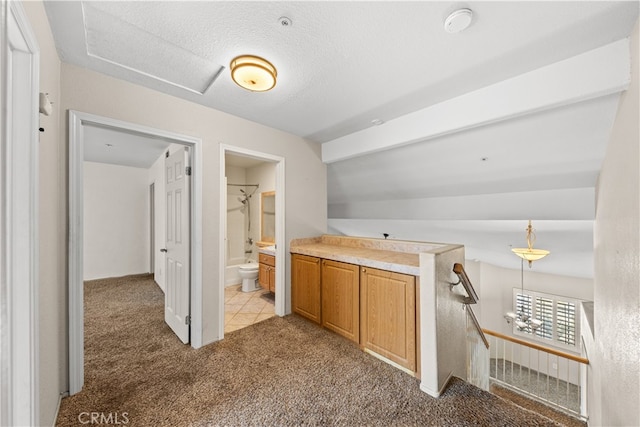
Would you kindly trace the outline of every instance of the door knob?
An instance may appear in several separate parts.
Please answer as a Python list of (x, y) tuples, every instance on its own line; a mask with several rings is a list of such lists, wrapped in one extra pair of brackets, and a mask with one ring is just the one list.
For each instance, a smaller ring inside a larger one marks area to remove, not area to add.
[(160, 248), (160, 252), (167, 253), (167, 249), (166, 248), (162, 248), (161, 250)]

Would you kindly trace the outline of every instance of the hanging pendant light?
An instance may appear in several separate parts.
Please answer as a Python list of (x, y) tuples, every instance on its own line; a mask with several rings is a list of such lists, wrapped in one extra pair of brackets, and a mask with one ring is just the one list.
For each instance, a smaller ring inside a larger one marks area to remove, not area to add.
[(536, 237), (530, 219), (526, 230), (527, 232), (527, 240), (528, 248), (513, 248), (512, 251), (518, 256), (524, 260), (528, 261), (530, 269), (533, 262), (543, 258), (551, 252), (541, 249), (534, 249), (533, 245), (535, 242)]
[[(539, 249), (533, 249), (536, 237), (530, 219), (526, 230), (527, 248), (513, 248), (512, 250), (517, 256), (521, 258), (521, 295), (524, 295), (524, 261), (526, 260), (531, 268), (533, 262), (543, 258), (548, 255), (550, 251)], [(504, 317), (508, 324), (514, 323), (519, 331), (527, 331), (533, 333), (544, 323), (540, 320), (532, 317), (523, 311), (525, 306), (521, 305), (517, 313), (511, 312), (507, 312)]]
[(262, 92), (270, 90), (276, 85), (277, 71), (275, 67), (268, 61), (260, 57), (251, 55), (243, 55), (235, 58), (230, 62), (231, 76), (234, 82), (245, 89), (256, 92)]

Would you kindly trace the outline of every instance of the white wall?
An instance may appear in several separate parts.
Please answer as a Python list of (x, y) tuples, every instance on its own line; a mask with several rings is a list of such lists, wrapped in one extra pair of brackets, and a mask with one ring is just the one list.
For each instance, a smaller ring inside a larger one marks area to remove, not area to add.
[(60, 107), (61, 93), (60, 82), (61, 64), (56, 51), (53, 39), (42, 2), (22, 2), (23, 6), (37, 39), (40, 50), (40, 91), (49, 93), (49, 97), (54, 104), (51, 116), (40, 115), (40, 124), (45, 130), (40, 133), (39, 154), (39, 284), (39, 307), (38, 312), (39, 341), (40, 353), (39, 376), (40, 425), (53, 425), (60, 393), (66, 389), (67, 377), (66, 318), (66, 237), (65, 226), (66, 222), (64, 193), (60, 194), (60, 188), (65, 185), (66, 155), (66, 144), (61, 135), (61, 120), (66, 120), (66, 115)]
[(148, 273), (150, 265), (149, 261), (150, 225), (148, 170), (139, 168), (91, 162), (84, 162), (84, 280)]
[[(521, 288), (521, 269), (507, 269), (485, 263), (466, 260), (465, 268), (480, 298), (478, 305), (479, 309), (474, 309), (482, 327), (491, 330), (504, 334), (514, 336), (512, 326), (507, 324), (503, 317), (507, 311), (514, 311), (513, 302), (513, 288)], [(524, 273), (524, 289), (527, 290), (562, 296), (589, 301), (593, 300), (593, 280), (589, 279), (564, 276), (536, 272), (536, 262), (530, 270), (525, 262)], [(514, 255), (514, 264), (519, 265), (519, 259)], [(517, 338), (527, 340), (526, 338), (518, 334)], [(580, 348), (576, 348), (575, 354), (580, 354)], [(543, 345), (554, 347), (550, 342)], [(559, 348), (564, 351), (569, 351), (565, 348)]]
[(420, 298), (419, 302), (420, 314), (420, 333), (421, 383), (420, 388), (431, 396), (438, 397), (452, 376), (466, 379), (467, 342), (466, 315), (462, 304), (465, 293), (461, 285), (451, 288), (450, 284), (456, 278), (451, 269), (453, 265), (464, 261), (464, 247), (453, 247), (437, 254), (420, 253)]
[(630, 53), (632, 66), (630, 86), (621, 98), (617, 115), (597, 185), (595, 236), (595, 253), (594, 348), (587, 349), (590, 359), (589, 386), (591, 399), (589, 403), (590, 425), (627, 426), (640, 425), (640, 330), (636, 327), (640, 322), (640, 236), (638, 231), (640, 224), (640, 175), (639, 86), (640, 76), (639, 69), (640, 51), (638, 22), (631, 37)]
[[(219, 339), (220, 322), (219, 309), (219, 250), (220, 206), (220, 190), (219, 159), (221, 143), (278, 156), (285, 158), (286, 223), (285, 240), (287, 245), (285, 253), (289, 251), (288, 245), (292, 238), (316, 236), (326, 231), (327, 221), (326, 166), (321, 162), (320, 147), (299, 137), (140, 86), (122, 81), (69, 64), (62, 64), (62, 90), (63, 96), (60, 107), (64, 110), (71, 109), (135, 123), (191, 136), (202, 139), (203, 213), (203, 269), (202, 274), (203, 292), (200, 309), (203, 313), (203, 344)], [(288, 256), (284, 264), (286, 275), (286, 310), (290, 313), (290, 260)], [(66, 185), (55, 194), (64, 200), (66, 196)], [(66, 219), (67, 213), (66, 205), (59, 208)]]
[[(242, 203), (238, 201), (238, 197), (243, 197), (240, 188), (251, 193), (256, 187), (249, 187), (227, 186), (227, 219), (226, 254), (227, 264), (230, 265), (230, 261), (244, 257), (247, 224), (248, 219), (245, 214)], [(238, 184), (244, 184), (248, 182), (246, 179), (246, 169), (241, 167), (226, 165), (225, 170), (227, 179), (227, 183)], [(253, 197), (251, 202), (255, 205), (255, 197)]]

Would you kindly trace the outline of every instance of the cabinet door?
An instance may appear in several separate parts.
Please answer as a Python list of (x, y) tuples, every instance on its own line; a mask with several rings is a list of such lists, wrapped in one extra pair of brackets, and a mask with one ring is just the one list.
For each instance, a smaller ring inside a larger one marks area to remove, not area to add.
[(294, 312), (319, 324), (321, 323), (321, 312), (320, 301), (321, 289), (320, 285), (321, 279), (321, 270), (319, 258), (296, 254), (292, 254), (292, 308)]
[(276, 282), (275, 275), (275, 267), (269, 267), (269, 273), (268, 271), (269, 277), (269, 290), (274, 293), (275, 293), (275, 280)]
[(363, 347), (384, 357), (413, 372), (416, 372), (416, 328), (415, 277), (403, 274), (362, 267), (361, 272), (361, 337)]
[(357, 343), (360, 343), (359, 314), (359, 266), (355, 265), (327, 260), (322, 260), (322, 325), (327, 328)]
[(259, 266), (259, 270), (258, 281), (261, 287), (265, 289), (265, 290), (269, 290), (270, 286), (269, 279), (269, 271), (270, 267), (266, 264), (260, 263)]

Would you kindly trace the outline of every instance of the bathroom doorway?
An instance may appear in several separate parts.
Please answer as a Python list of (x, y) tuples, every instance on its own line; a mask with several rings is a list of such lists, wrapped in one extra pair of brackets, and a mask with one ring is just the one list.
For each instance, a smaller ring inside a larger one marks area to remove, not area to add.
[(261, 201), (264, 192), (275, 192), (275, 163), (253, 158), (226, 153), (225, 157), (227, 186), (226, 232), (225, 295), (225, 334), (275, 316), (275, 293), (263, 288), (258, 282), (260, 253), (266, 245), (261, 238), (263, 231), (261, 216), (263, 212)]
[[(277, 243), (284, 240), (284, 185), (283, 181), (284, 159), (235, 147), (223, 146), (221, 150), (221, 234), (224, 238), (221, 250), (221, 323), (221, 335), (234, 331), (277, 315), (284, 315), (285, 288), (283, 267), (279, 272), (276, 264), (284, 266), (283, 254), (278, 254)], [(275, 282), (275, 287), (261, 286), (258, 279), (260, 259), (265, 260), (265, 256), (272, 256)], [(264, 195), (274, 195), (275, 204), (270, 205), (265, 212), (263, 204)], [(265, 237), (265, 229), (271, 236)], [(283, 252), (283, 242), (279, 249)], [(279, 204), (283, 207), (278, 209)]]

